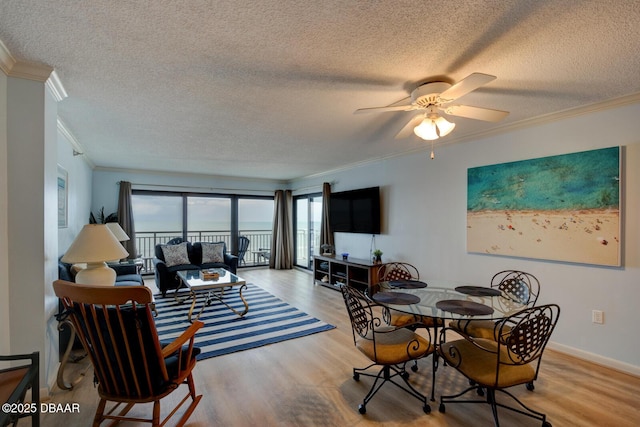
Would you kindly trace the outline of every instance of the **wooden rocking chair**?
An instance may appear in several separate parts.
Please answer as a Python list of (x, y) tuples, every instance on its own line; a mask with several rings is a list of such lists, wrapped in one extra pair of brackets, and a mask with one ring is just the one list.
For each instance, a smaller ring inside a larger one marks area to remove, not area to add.
[[(198, 404), (202, 396), (196, 394), (192, 373), (200, 350), (194, 346), (194, 336), (197, 330), (203, 326), (202, 322), (196, 321), (171, 343), (165, 345), (159, 341), (153, 317), (151, 291), (144, 286), (112, 287), (84, 285), (58, 280), (53, 283), (54, 292), (61, 300), (93, 365), (100, 400), (92, 426), (99, 426), (104, 420), (147, 422), (155, 426), (164, 425), (190, 397), (191, 401), (177, 425), (182, 427)], [(188, 392), (171, 412), (160, 422), (160, 400), (179, 388), (182, 383), (188, 385)], [(133, 418), (125, 416), (135, 404), (153, 402), (153, 413), (151, 418)], [(107, 401), (116, 402), (106, 413)]]

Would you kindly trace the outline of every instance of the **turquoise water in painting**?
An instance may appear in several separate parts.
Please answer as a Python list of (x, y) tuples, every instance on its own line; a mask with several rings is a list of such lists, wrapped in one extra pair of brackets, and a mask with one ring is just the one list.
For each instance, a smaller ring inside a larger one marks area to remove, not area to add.
[(473, 168), (468, 168), (468, 177), (467, 210), (472, 212), (491, 210), (576, 210), (618, 208), (619, 204), (620, 154), (620, 147), (602, 149)]

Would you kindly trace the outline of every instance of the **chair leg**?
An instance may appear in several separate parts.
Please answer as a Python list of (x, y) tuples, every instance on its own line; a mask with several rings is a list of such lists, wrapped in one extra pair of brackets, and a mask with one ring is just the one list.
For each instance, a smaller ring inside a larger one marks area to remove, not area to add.
[(355, 381), (359, 381), (359, 376), (361, 375), (373, 377), (376, 377), (376, 375), (370, 374), (365, 371), (369, 370), (369, 369), (377, 364), (373, 363), (368, 366), (364, 368), (353, 368), (353, 378)]
[[(445, 403), (488, 403), (491, 407), (493, 417), (495, 426), (499, 427), (498, 413), (497, 408), (500, 407), (542, 421), (543, 427), (551, 427), (550, 423), (546, 421), (546, 414), (534, 410), (528, 407), (509, 391), (502, 389), (495, 389), (476, 385), (466, 389), (456, 395), (440, 396), (439, 412), (445, 413)], [(486, 390), (486, 397), (482, 400), (459, 400), (458, 398), (473, 390), (482, 390)], [(496, 401), (496, 392), (501, 392), (505, 394), (515, 401), (522, 409), (515, 407), (505, 405)]]
[(464, 395), (473, 390), (477, 390), (479, 386), (472, 386), (465, 389), (459, 393), (454, 395), (445, 395), (447, 396), (441, 395), (440, 397), (439, 412), (444, 413), (445, 411), (445, 403), (451, 402), (452, 403), (480, 403), (482, 404), (487, 403), (487, 399), (477, 400), (479, 399), (471, 400), (458, 400), (458, 398)]
[(194, 399), (196, 398), (196, 392), (192, 374), (188, 374), (190, 375), (187, 378), (187, 382), (190, 394), (193, 400)]
[(432, 378), (431, 397), (430, 401), (435, 401), (435, 395), (436, 373), (439, 366), (439, 357), (437, 352), (433, 352), (431, 356), (432, 356)]
[(495, 398), (495, 390), (493, 389), (487, 389), (487, 401), (490, 405), (491, 406), (492, 414), (494, 419), (494, 423), (495, 427), (499, 427), (499, 422), (497, 408), (497, 404)]
[(160, 425), (160, 401), (156, 400), (153, 404), (152, 423), (152, 427), (156, 427)]
[(202, 397), (202, 395), (199, 395), (195, 396), (192, 402), (189, 406), (185, 411), (185, 412), (181, 418), (176, 425), (176, 427), (180, 427), (184, 425), (190, 417), (193, 412), (199, 403)]
[[(390, 370), (389, 366), (384, 366), (379, 372), (376, 376), (372, 386), (367, 394), (363, 400), (363, 403), (359, 407), (360, 413), (364, 414), (366, 411), (366, 405), (373, 397), (381, 387), (388, 379), (390, 376)], [(382, 382), (378, 382), (382, 379)]]
[(521, 401), (514, 395), (508, 391), (503, 389), (504, 390), (496, 390), (508, 396), (518, 404), (523, 410), (513, 407), (498, 403), (495, 405), (523, 415), (542, 421), (543, 426), (550, 426), (551, 424), (546, 421), (546, 416), (545, 414), (532, 409), (526, 405)]
[[(374, 382), (359, 408), (359, 412), (362, 414), (366, 414), (366, 405), (386, 382), (390, 382), (411, 395), (415, 397), (423, 403), (423, 411), (426, 413), (430, 413), (431, 409), (427, 402), (427, 398), (414, 388), (408, 381), (408, 375), (404, 368), (404, 365), (400, 366), (384, 365), (380, 371), (376, 375), (360, 372), (364, 369), (354, 369), (354, 378), (357, 382), (360, 374), (376, 378)], [(403, 380), (403, 384), (396, 382), (393, 378), (398, 376)], [(367, 368), (374, 366), (374, 363)]]
[(101, 398), (97, 409), (95, 414), (93, 423), (93, 427), (99, 427), (100, 424), (103, 418), (103, 414), (105, 409), (106, 404), (106, 400), (102, 398)]

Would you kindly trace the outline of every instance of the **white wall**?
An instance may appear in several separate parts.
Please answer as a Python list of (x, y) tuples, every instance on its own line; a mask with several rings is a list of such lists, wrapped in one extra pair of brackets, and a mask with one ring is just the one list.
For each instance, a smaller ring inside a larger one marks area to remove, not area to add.
[(44, 343), (44, 351), (41, 355), (45, 368), (41, 375), (45, 380), (44, 386), (50, 387), (54, 383), (59, 362), (58, 351), (59, 333), (57, 329), (58, 323), (54, 316), (58, 311), (58, 300), (51, 285), (58, 277), (57, 261), (58, 255), (58, 233), (57, 226), (58, 222), (57, 155), (57, 102), (47, 85), (43, 83), (44, 111), (44, 137), (43, 164), (44, 176), (41, 185), (43, 189), (43, 212), (41, 213), (43, 226), (43, 251), (44, 259), (41, 283), (43, 291), (43, 309), (45, 330)]
[[(47, 194), (53, 199), (47, 202), (56, 205), (58, 201), (57, 186), (57, 165), (61, 166), (67, 171), (68, 183), (68, 226), (64, 228), (58, 228), (57, 221), (57, 210), (50, 210), (53, 214), (47, 229), (57, 234), (55, 245), (51, 250), (55, 255), (51, 268), (53, 275), (45, 288), (47, 292), (46, 323), (46, 344), (48, 359), (47, 384), (52, 385), (56, 378), (59, 361), (59, 339), (58, 322), (54, 319), (58, 309), (57, 299), (54, 295), (50, 283), (57, 279), (57, 260), (69, 247), (83, 226), (88, 222), (86, 213), (89, 209), (91, 201), (92, 169), (82, 156), (73, 156), (73, 147), (64, 134), (60, 132), (57, 127), (51, 132), (57, 136), (55, 143), (50, 145), (55, 148), (56, 165), (51, 162), (51, 167), (55, 167), (54, 179), (50, 184), (54, 187), (48, 188)], [(51, 120), (51, 125), (57, 125), (57, 116)]]
[[(640, 105), (636, 104), (519, 130), (486, 139), (436, 147), (436, 159), (430, 160), (429, 151), (385, 160), (294, 182), (293, 189), (317, 186), (324, 181), (333, 182), (333, 192), (370, 186), (381, 186), (383, 217), (382, 234), (376, 237), (376, 246), (384, 252), (383, 260), (404, 260), (417, 266), (423, 278), (447, 280), (486, 285), (495, 272), (505, 269), (518, 269), (530, 272), (538, 277), (542, 287), (539, 303), (557, 302), (562, 308), (559, 324), (552, 338), (554, 347), (563, 351), (578, 352), (582, 357), (640, 375), (640, 344), (633, 326), (637, 319), (637, 305), (640, 300), (640, 227), (637, 220), (640, 206)], [(466, 253), (466, 168), (594, 149), (615, 145), (626, 146), (623, 180), (624, 267), (615, 268)], [(372, 236), (341, 233), (335, 233), (336, 252), (348, 252), (355, 257), (368, 259)], [(591, 323), (592, 308), (605, 311), (605, 323), (601, 325)]]
[(7, 143), (7, 76), (2, 72), (0, 72), (0, 354), (10, 354), (10, 334), (9, 301), (8, 252), (9, 247), (8, 240), (8, 174), (7, 170), (8, 166)]
[(91, 166), (85, 161), (83, 156), (73, 156), (73, 147), (63, 133), (57, 131), (57, 163), (67, 171), (68, 177), (68, 227), (58, 229), (58, 254), (61, 255), (65, 253), (83, 226), (88, 223), (89, 213), (91, 204), (93, 172)]
[(52, 294), (51, 283), (56, 275), (57, 242), (56, 209), (57, 204), (56, 177), (56, 127), (57, 105), (52, 95), (42, 82), (10, 77), (6, 79), (7, 143), (7, 215), (8, 227), (7, 240), (9, 249), (7, 258), (8, 282), (8, 305), (10, 353), (15, 354), (40, 351), (41, 384), (47, 385), (57, 362), (57, 356), (50, 351), (51, 335), (51, 317), (56, 310), (57, 304)]

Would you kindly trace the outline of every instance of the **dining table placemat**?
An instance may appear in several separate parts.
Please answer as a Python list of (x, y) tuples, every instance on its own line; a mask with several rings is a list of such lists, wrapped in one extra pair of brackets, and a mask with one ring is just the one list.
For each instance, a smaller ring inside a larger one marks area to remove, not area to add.
[(502, 292), (498, 289), (478, 286), (459, 286), (455, 288), (456, 291), (467, 295), (476, 296), (500, 296)]
[(373, 300), (379, 303), (383, 304), (406, 305), (415, 304), (420, 302), (420, 298), (416, 295), (398, 292), (379, 292), (373, 295)]
[(392, 288), (403, 289), (412, 289), (423, 288), (427, 287), (427, 283), (420, 281), (416, 280), (404, 279), (397, 280), (392, 280), (388, 282)]
[(462, 315), (487, 315), (493, 313), (494, 309), (486, 305), (466, 300), (443, 300), (436, 303), (436, 307), (441, 310)]

